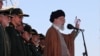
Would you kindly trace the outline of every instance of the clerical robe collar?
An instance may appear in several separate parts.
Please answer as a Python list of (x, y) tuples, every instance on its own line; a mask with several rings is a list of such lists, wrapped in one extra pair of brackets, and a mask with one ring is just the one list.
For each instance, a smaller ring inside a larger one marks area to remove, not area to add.
[(55, 29), (60, 31), (60, 29), (57, 25), (53, 24), (53, 26)]

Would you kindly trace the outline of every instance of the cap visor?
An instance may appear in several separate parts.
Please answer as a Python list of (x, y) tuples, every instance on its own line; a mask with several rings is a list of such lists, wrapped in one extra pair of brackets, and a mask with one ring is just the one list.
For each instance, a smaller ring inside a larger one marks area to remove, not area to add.
[(28, 17), (30, 16), (26, 14), (22, 14), (24, 15), (23, 16)]
[(29, 15), (25, 14), (19, 14), (20, 16), (29, 17)]

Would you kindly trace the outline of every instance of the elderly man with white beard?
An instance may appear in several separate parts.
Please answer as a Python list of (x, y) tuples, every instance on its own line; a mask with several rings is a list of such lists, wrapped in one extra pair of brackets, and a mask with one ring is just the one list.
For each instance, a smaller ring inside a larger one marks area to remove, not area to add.
[[(52, 24), (52, 25), (48, 30), (46, 34), (45, 44), (46, 46), (44, 49), (44, 56), (74, 56), (74, 42), (76, 35), (77, 37), (78, 31), (76, 30), (74, 30), (70, 33), (72, 34), (64, 34), (60, 32), (60, 30), (64, 30), (65, 18), (65, 14), (63, 10), (55, 10), (57, 11), (53, 11), (50, 16), (50, 21)], [(79, 26), (78, 22), (74, 23), (76, 24), (75, 27), (78, 28), (79, 28)]]

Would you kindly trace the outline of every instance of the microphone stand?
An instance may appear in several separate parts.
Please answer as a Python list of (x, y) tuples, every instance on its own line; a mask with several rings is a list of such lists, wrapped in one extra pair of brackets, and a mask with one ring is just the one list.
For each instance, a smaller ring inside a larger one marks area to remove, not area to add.
[(84, 35), (83, 31), (84, 33), (84, 29), (79, 29), (74, 27), (73, 25), (69, 24), (68, 24), (67, 28), (70, 29), (75, 29), (81, 31), (82, 33), (83, 40), (85, 52), (83, 52), (83, 56), (88, 56), (86, 45)]
[(88, 54), (85, 41), (84, 34), (83, 32), (85, 31), (81, 29), (78, 29), (81, 31), (83, 39), (83, 41), (85, 52), (83, 52), (83, 56), (88, 56)]

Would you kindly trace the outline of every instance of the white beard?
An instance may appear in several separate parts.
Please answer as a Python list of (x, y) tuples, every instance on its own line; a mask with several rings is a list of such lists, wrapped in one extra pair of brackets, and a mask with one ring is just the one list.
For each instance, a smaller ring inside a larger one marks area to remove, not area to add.
[(59, 25), (59, 27), (58, 25), (59, 29), (63, 31), (64, 29), (64, 25)]

